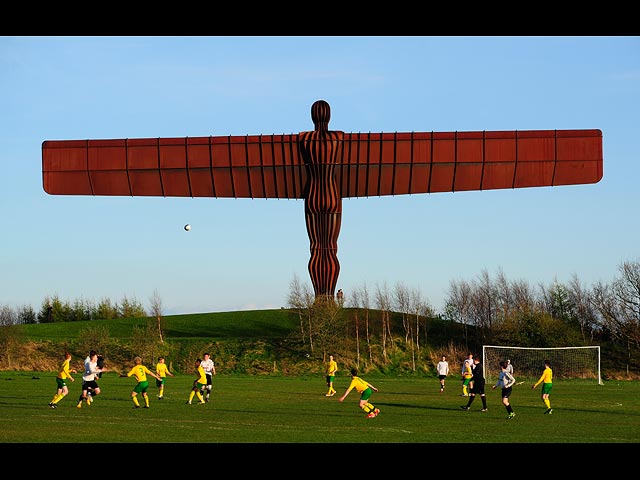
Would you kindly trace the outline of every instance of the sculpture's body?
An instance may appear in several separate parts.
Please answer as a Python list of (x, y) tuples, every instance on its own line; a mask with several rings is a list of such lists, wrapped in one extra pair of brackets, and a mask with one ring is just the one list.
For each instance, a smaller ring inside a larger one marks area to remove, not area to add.
[(308, 179), (305, 197), (305, 213), (307, 230), (310, 241), (310, 250), (311, 256), (308, 267), (317, 298), (333, 298), (340, 268), (337, 256), (337, 242), (341, 226), (342, 200), (335, 179), (335, 170), (339, 160), (338, 155), (340, 145), (343, 139), (343, 132), (328, 131), (330, 116), (329, 105), (325, 102), (315, 102), (312, 108), (312, 119), (316, 128), (311, 132), (304, 132), (299, 135), (299, 145), (301, 154), (307, 169)]
[(329, 130), (330, 108), (327, 102), (320, 100), (312, 105), (313, 131), (298, 134), (106, 140), (43, 141), (43, 187), (48, 194), (59, 195), (174, 196), (185, 197), (286, 198), (305, 200), (305, 214), (311, 253), (309, 272), (317, 298), (333, 298), (340, 268), (337, 256), (337, 242), (341, 224), (342, 198), (427, 193), (551, 186), (597, 183), (603, 174), (602, 131), (596, 130), (477, 131), (472, 132), (350, 133)]

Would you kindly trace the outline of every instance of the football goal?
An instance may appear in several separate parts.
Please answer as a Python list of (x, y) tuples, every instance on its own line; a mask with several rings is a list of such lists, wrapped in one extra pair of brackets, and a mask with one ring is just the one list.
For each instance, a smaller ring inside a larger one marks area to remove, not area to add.
[(536, 381), (540, 376), (544, 368), (544, 360), (550, 361), (554, 379), (593, 379), (602, 385), (600, 354), (600, 346), (540, 348), (505, 346), (483, 345), (482, 360), (484, 367), (484, 372), (487, 383), (496, 381), (500, 371), (499, 362), (509, 359), (514, 369), (514, 375), (518, 381), (526, 379)]

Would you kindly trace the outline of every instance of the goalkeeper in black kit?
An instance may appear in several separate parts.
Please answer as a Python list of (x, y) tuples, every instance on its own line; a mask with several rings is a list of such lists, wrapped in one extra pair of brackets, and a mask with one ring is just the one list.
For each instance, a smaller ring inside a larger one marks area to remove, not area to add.
[(476, 394), (480, 396), (482, 403), (482, 407), (481, 412), (486, 412), (487, 408), (485, 390), (485, 381), (483, 369), (483, 366), (479, 358), (474, 358), (473, 376), (472, 379), (473, 383), (470, 391), (470, 395), (466, 406), (460, 406), (464, 410), (469, 411), (471, 405), (475, 399)]

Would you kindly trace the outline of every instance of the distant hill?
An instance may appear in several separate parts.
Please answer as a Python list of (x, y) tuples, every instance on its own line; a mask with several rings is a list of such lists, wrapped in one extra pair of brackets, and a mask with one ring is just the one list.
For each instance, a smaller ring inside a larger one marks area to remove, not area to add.
[[(315, 344), (313, 349), (301, 332), (301, 320), (295, 311), (283, 309), (168, 315), (161, 318), (162, 340), (155, 329), (157, 319), (147, 317), (19, 325), (0, 331), (0, 347), (5, 349), (0, 356), (0, 370), (27, 370), (56, 371), (66, 349), (71, 351), (75, 361), (80, 362), (92, 348), (106, 355), (110, 369), (118, 371), (128, 367), (135, 356), (140, 355), (148, 365), (162, 354), (177, 372), (191, 372), (194, 360), (209, 350), (221, 373), (305, 375), (323, 375), (324, 353), (331, 353), (339, 357), (343, 370), (354, 364), (371, 373), (435, 375), (433, 368), (442, 354), (447, 354), (454, 370), (470, 351), (481, 355), (483, 345), (492, 342), (479, 338), (474, 327), (440, 319), (428, 319), (420, 329), (418, 349), (407, 343), (403, 334), (402, 315), (397, 313), (390, 314), (394, 341), (388, 339), (383, 352), (379, 333), (368, 346), (363, 334), (355, 341), (352, 329), (354, 310), (345, 308), (343, 312), (348, 320), (347, 330), (324, 352)], [(605, 378), (640, 378), (635, 364), (636, 353), (629, 355), (620, 344), (602, 345), (602, 371)], [(370, 310), (371, 332), (379, 326), (380, 311)], [(303, 329), (308, 320), (303, 318)]]

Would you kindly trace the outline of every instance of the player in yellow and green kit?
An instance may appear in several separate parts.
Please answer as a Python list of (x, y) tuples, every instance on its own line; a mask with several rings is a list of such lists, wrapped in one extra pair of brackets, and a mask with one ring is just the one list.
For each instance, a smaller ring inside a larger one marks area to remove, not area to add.
[(462, 392), (461, 396), (469, 397), (469, 390), (472, 386), (473, 374), (473, 354), (469, 353), (467, 358), (463, 363), (461, 375), (462, 379)]
[(56, 378), (57, 391), (52, 400), (48, 405), (49, 407), (54, 409), (57, 408), (57, 403), (68, 394), (68, 387), (66, 383), (67, 378), (74, 382), (74, 379), (71, 375), (71, 373), (76, 373), (76, 369), (70, 369), (70, 364), (71, 356), (70, 352), (65, 352), (65, 359), (61, 365), (59, 372)]
[(359, 407), (367, 414), (367, 418), (375, 418), (380, 412), (380, 410), (370, 403), (369, 399), (373, 391), (378, 391), (378, 389), (358, 376), (357, 369), (353, 368), (351, 371), (352, 380), (348, 388), (339, 400), (342, 403), (352, 389), (356, 389), (360, 395)]
[(338, 369), (337, 367), (337, 363), (334, 359), (333, 355), (329, 355), (329, 361), (327, 366), (326, 375), (326, 383), (329, 389), (325, 396), (329, 397), (335, 395), (336, 391), (333, 386), (334, 379)]
[(134, 404), (134, 408), (140, 408), (140, 404), (137, 397), (138, 394), (142, 394), (145, 403), (144, 408), (149, 408), (149, 399), (147, 394), (148, 386), (147, 374), (159, 380), (159, 376), (152, 372), (145, 366), (142, 363), (141, 357), (135, 357), (134, 361), (134, 365), (126, 375), (119, 375), (122, 377), (126, 376), (127, 377), (135, 376), (137, 383), (131, 393), (131, 397)]
[(194, 396), (197, 396), (200, 401), (199, 404), (205, 404), (205, 400), (200, 391), (206, 386), (207, 382), (206, 374), (204, 369), (201, 365), (201, 360), (197, 359), (195, 362), (196, 372), (197, 370), (197, 376), (193, 383), (193, 386), (190, 392), (188, 401), (185, 403), (191, 405)]
[(544, 363), (545, 367), (541, 376), (537, 382), (530, 388), (535, 389), (541, 382), (542, 384), (541, 397), (547, 409), (544, 413), (547, 414), (552, 414), (553, 410), (552, 410), (549, 398), (550, 393), (552, 389), (552, 382), (553, 374), (550, 362), (549, 360), (545, 360)]
[(174, 375), (169, 371), (168, 367), (165, 362), (165, 357), (159, 357), (158, 362), (156, 366), (156, 373), (160, 378), (156, 380), (156, 385), (158, 389), (158, 400), (163, 400), (164, 388), (167, 375), (172, 376)]

